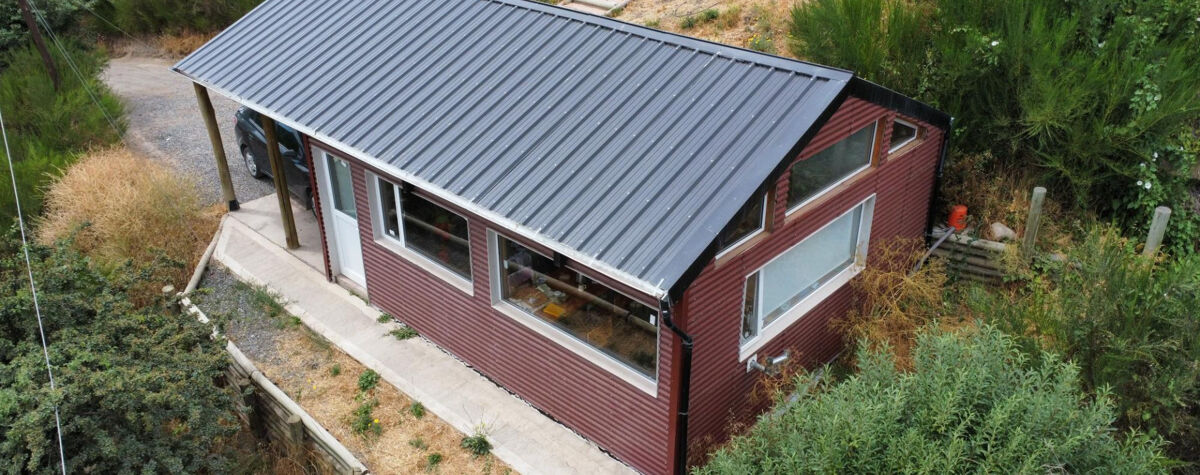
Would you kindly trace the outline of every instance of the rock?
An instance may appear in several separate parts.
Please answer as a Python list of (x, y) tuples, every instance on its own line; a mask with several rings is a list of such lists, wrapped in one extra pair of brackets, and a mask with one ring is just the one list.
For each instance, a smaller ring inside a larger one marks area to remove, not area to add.
[(1015, 231), (1001, 223), (997, 222), (993, 222), (988, 229), (988, 239), (995, 241), (1015, 240), (1017, 237)]

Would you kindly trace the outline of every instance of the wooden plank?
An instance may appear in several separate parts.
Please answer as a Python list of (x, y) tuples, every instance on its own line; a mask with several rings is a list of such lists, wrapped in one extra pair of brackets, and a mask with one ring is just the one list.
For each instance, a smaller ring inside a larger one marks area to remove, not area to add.
[(1035, 246), (1036, 236), (1039, 231), (1043, 205), (1046, 193), (1046, 189), (1042, 187), (1035, 187), (1032, 193), (1031, 204), (1027, 218), (1022, 244), (1021, 252), (1023, 258), (1027, 259), (1031, 258)]
[(940, 248), (933, 251), (933, 255), (944, 258), (950, 263), (955, 264), (964, 262), (975, 266), (997, 271), (1003, 270), (1000, 262), (996, 261), (962, 254), (957, 254)]
[[(959, 234), (952, 234), (945, 242), (964, 245), (993, 252), (1000, 253), (1006, 252), (1008, 246), (1003, 243), (988, 240), (980, 238), (975, 238)], [(940, 238), (945, 232), (936, 232), (931, 235), (935, 238)]]
[(193, 85), (210, 140), (222, 189), (222, 198), (226, 203), (229, 211), (237, 211), (240, 207), (235, 195), (223, 143), (213, 107), (207, 89), (194, 81)]
[(1154, 215), (1143, 251), (1143, 255), (1149, 257), (1155, 255), (1163, 240), (1167, 226), (1171, 213), (1171, 209), (1164, 206), (1160, 206), (1155, 209)]
[(282, 220), (288, 249), (295, 249), (299, 247), (298, 237), (292, 212), (284, 165), (281, 156), (275, 128), (276, 124), (274, 119), (264, 114), (260, 114), (261, 122), (266, 140), (266, 145)]

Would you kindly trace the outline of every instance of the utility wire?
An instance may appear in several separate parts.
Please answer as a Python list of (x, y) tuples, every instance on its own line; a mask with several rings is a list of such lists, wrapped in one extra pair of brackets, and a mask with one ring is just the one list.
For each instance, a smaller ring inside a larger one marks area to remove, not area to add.
[(31, 8), (53, 43), (60, 52), (79, 81), (93, 102), (100, 110), (106, 120), (120, 139), (124, 142), (124, 134), (113, 117), (108, 112), (92, 89), (84, 78), (78, 67), (73, 59), (51, 28), (50, 24), (42, 14), (40, 9), (33, 0), (28, 0)]
[[(25, 260), (27, 265), (28, 276), (43, 352), (51, 390), (55, 392), (56, 386), (54, 378), (43, 324), (35, 281), (32, 270), (32, 265), (23, 217), (21, 209), (17, 183), (13, 161), (8, 141), (2, 113), (0, 111), (0, 134), (3, 138), (4, 149), (8, 163), (13, 190), (14, 198)], [(65, 453), (62, 440), (62, 430), (58, 405), (54, 403), (54, 414), (61, 468), (64, 475), (66, 475)]]
[(148, 48), (155, 48), (155, 47), (131, 34), (103, 16), (88, 6), (86, 2), (83, 2), (78, 5), (112, 28), (123, 34), (131, 40)]

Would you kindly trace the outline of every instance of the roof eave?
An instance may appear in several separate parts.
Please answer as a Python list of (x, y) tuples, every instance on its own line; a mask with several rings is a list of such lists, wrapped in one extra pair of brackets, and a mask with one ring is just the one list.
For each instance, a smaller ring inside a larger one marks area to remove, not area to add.
[(178, 64), (170, 68), (192, 81), (272, 118), (302, 133), (335, 147), (340, 151), (378, 169), (390, 171), (396, 178), (412, 184), (437, 197), (476, 215), (522, 237), (556, 252), (571, 260), (621, 283), (656, 300), (664, 299), (668, 294), (663, 282), (651, 283), (594, 258), (581, 253), (571, 247), (477, 204), (421, 178), (318, 131), (280, 115), (276, 112), (253, 101), (225, 89), (193, 76), (179, 69)]

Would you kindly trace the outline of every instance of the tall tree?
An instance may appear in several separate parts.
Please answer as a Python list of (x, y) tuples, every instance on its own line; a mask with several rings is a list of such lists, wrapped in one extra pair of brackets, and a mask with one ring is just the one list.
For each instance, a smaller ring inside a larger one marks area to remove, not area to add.
[(17, 0), (21, 9), (23, 18), (28, 28), (32, 38), (43, 59), (56, 91), (60, 89), (60, 82), (57, 69), (41, 35), (41, 31), (36, 22), (29, 6), (27, 0)]

